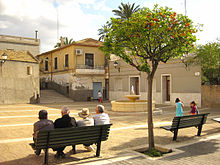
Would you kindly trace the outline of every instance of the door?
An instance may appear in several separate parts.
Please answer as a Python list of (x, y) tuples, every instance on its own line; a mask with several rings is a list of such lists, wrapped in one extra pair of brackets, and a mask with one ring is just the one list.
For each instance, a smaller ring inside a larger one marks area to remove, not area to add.
[(167, 87), (166, 94), (166, 101), (170, 101), (170, 78), (168, 75), (166, 78), (166, 89)]
[(130, 91), (132, 88), (133, 85), (135, 95), (139, 95), (139, 77), (130, 77)]
[[(93, 99), (98, 99), (98, 91), (100, 90), (102, 92), (102, 83), (100, 82), (93, 82)], [(102, 94), (103, 94), (104, 93), (102, 93)]]
[(169, 102), (170, 100), (170, 76), (162, 76), (162, 98), (163, 102)]

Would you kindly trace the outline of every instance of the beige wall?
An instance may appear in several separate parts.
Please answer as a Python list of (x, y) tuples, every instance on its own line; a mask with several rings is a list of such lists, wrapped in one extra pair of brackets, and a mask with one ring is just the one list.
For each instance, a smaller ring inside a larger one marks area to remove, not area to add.
[(206, 107), (210, 107), (219, 108), (220, 106), (220, 85), (213, 85), (207, 86), (209, 85), (203, 85), (202, 88), (202, 106)]
[(35, 56), (39, 54), (40, 52), (40, 41), (39, 39), (31, 38), (20, 37), (14, 36), (4, 35), (0, 35), (0, 49), (7, 49), (22, 50), (29, 51), (31, 54)]
[[(1, 68), (0, 77), (0, 104), (4, 104), (25, 103), (30, 103), (35, 99), (37, 99), (37, 94), (40, 94), (39, 87), (39, 65), (35, 63), (22, 62), (12, 61), (6, 61), (2, 66), (0, 63), (0, 70)], [(27, 68), (28, 66), (32, 68), (32, 74), (30, 75), (27, 74)]]
[[(162, 90), (161, 83), (161, 79), (162, 75), (170, 75), (171, 81), (170, 88), (171, 86), (170, 95), (170, 102), (165, 102), (169, 104), (173, 104), (176, 97), (180, 98), (188, 105), (193, 99), (197, 102), (200, 107), (201, 105), (201, 76), (194, 76), (197, 72), (201, 73), (201, 69), (200, 66), (196, 66), (192, 67), (186, 69), (184, 64), (179, 61), (174, 61), (167, 64), (159, 64), (158, 68), (155, 75), (153, 82), (153, 98), (157, 104), (165, 103), (162, 98), (161, 88)], [(138, 71), (133, 67), (120, 60), (118, 62), (120, 66), (120, 72), (118, 72), (118, 68), (114, 68), (113, 63), (115, 61), (111, 61), (109, 66), (110, 68), (110, 100), (115, 100), (119, 99), (121, 100), (125, 100), (124, 95), (130, 94), (129, 77), (134, 76), (140, 77), (139, 81), (140, 87), (141, 99), (147, 99), (147, 74), (143, 72)], [(123, 84), (120, 90), (117, 89), (117, 82), (121, 82)], [(120, 81), (116, 81), (120, 79)]]

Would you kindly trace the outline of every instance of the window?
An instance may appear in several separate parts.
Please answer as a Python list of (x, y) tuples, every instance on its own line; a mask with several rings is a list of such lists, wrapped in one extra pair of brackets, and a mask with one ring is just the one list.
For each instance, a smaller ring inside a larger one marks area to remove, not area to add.
[(85, 65), (86, 65), (93, 68), (94, 66), (94, 54), (89, 53), (85, 53)]
[(48, 71), (48, 58), (49, 57), (45, 58), (45, 71)]
[(55, 57), (54, 60), (54, 68), (57, 69), (58, 68), (57, 63), (57, 57)]
[(31, 66), (27, 66), (27, 75), (32, 75), (32, 67)]
[(69, 65), (69, 57), (68, 59), (69, 55), (67, 53), (65, 56), (65, 67), (68, 67)]

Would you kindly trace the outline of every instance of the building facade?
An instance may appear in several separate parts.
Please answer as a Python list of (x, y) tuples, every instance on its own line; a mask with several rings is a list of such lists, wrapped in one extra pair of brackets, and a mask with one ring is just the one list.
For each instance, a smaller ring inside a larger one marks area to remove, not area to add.
[(28, 51), (33, 55), (35, 56), (39, 54), (40, 52), (40, 41), (41, 40), (37, 39), (37, 35), (36, 33), (36, 38), (30, 38), (14, 36), (6, 35), (0, 35), (0, 49), (8, 49), (15, 50)]
[[(9, 104), (30, 103), (34, 103), (38, 102), (40, 92), (39, 85), (39, 64), (37, 59), (31, 54), (27, 51), (2, 50), (0, 50), (0, 104)], [(2, 54), (7, 55), (7, 60), (2, 59), (3, 58)]]
[(104, 53), (98, 48), (102, 45), (102, 42), (89, 38), (64, 46), (63, 47), (61, 43), (61, 47), (41, 54), (37, 56), (40, 61), (40, 74), (41, 88), (52, 88), (56, 90), (61, 93), (66, 95), (77, 101), (84, 101), (92, 98), (96, 99), (98, 98), (97, 94), (99, 90), (103, 92), (104, 97), (107, 98), (108, 96), (108, 80), (107, 67), (105, 67), (106, 62)]
[[(180, 98), (188, 106), (192, 100), (198, 103), (198, 106), (201, 106), (201, 75), (200, 77), (201, 70), (201, 66), (193, 66), (186, 68), (184, 64), (179, 60), (174, 60), (164, 64), (165, 63), (160, 63), (155, 74), (153, 82), (153, 100), (155, 100), (156, 104), (168, 104), (173, 105), (176, 98)], [(127, 100), (124, 96), (129, 94), (133, 85), (135, 94), (141, 95), (141, 99), (147, 99), (147, 89), (148, 91), (147, 84), (148, 86), (147, 79), (147, 73), (137, 71), (135, 68), (130, 66), (120, 59), (116, 59), (118, 66), (115, 68), (114, 64), (115, 60), (112, 60), (109, 65), (110, 71), (110, 77), (109, 81), (110, 87), (109, 89), (110, 93), (110, 100)]]

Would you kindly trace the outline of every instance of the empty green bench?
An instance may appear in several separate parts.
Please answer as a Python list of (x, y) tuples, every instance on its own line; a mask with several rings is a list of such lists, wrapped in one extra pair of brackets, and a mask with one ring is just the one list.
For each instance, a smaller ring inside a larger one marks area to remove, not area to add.
[(99, 157), (100, 155), (101, 145), (101, 141), (106, 141), (108, 138), (110, 130), (110, 126), (113, 124), (105, 124), (107, 125), (88, 126), (84, 127), (68, 128), (61, 128), (48, 131), (39, 131), (34, 147), (33, 148), (33, 143), (29, 144), (31, 145), (33, 149), (44, 149), (45, 153), (44, 164), (48, 164), (48, 149), (50, 148), (54, 148), (68, 146), (82, 144), (87, 144), (96, 143), (97, 145), (96, 156)]
[(181, 129), (191, 127), (196, 127), (198, 129), (197, 136), (200, 136), (202, 129), (203, 124), (207, 123), (206, 122), (207, 117), (209, 113), (206, 113), (202, 114), (194, 115), (190, 115), (179, 117), (174, 117), (173, 121), (171, 126), (165, 126), (159, 127), (169, 131), (174, 132), (173, 141), (176, 141), (178, 133), (178, 130)]

